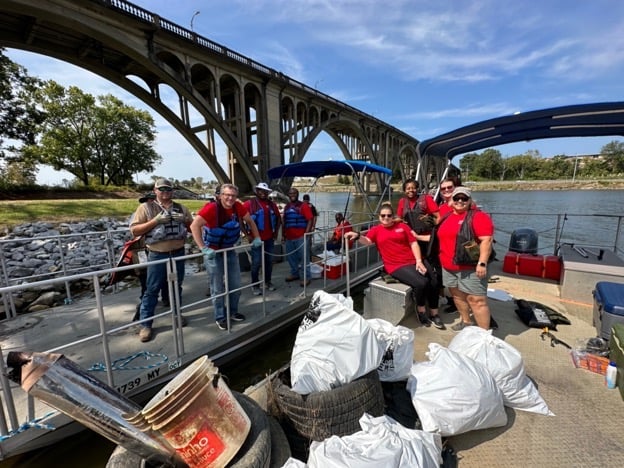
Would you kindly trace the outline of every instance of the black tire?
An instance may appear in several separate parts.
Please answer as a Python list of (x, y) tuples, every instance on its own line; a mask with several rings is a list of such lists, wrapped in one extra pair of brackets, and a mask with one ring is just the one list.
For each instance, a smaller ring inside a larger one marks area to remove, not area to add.
[(140, 458), (140, 456), (128, 451), (128, 450), (121, 446), (117, 446), (109, 458), (104, 468), (143, 468), (147, 465), (144, 460)]
[(251, 421), (251, 429), (244, 443), (238, 452), (226, 467), (231, 468), (268, 468), (271, 456), (271, 435), (268, 416), (264, 410), (253, 400), (247, 396), (236, 392), (232, 392), (235, 397)]
[[(251, 429), (244, 443), (228, 465), (228, 468), (269, 468), (271, 453), (271, 435), (268, 416), (257, 403), (250, 398), (237, 392), (232, 392), (235, 397), (251, 421)], [(118, 446), (113, 452), (107, 463), (105, 468), (154, 468), (162, 466), (147, 463), (137, 455), (120, 446)]]
[(359, 421), (364, 412), (376, 417), (382, 415), (384, 410), (384, 401), (383, 392), (376, 368), (371, 372), (347, 384), (332, 390), (302, 395), (292, 391), (290, 387), (290, 374), (289, 370), (280, 373), (272, 382), (272, 394), (280, 414), (287, 418), (297, 432), (305, 438), (312, 440), (321, 441), (333, 435), (342, 436), (352, 434), (360, 430)]
[(285, 433), (276, 418), (269, 416), (269, 425), (271, 437), (271, 454), (269, 468), (281, 468), (292, 455), (288, 440)]

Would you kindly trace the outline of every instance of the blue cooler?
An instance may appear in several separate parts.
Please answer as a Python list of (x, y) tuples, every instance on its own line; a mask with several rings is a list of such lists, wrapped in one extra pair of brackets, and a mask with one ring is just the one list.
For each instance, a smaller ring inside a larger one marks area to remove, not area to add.
[(593, 323), (596, 328), (598, 336), (609, 341), (613, 324), (618, 323), (624, 323), (624, 284), (609, 282), (598, 282), (593, 293), (594, 298), (593, 319)]

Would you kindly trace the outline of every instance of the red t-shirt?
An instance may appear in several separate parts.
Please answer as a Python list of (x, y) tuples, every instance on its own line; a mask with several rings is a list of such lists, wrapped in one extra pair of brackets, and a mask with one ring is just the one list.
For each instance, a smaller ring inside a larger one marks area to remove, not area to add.
[[(397, 217), (403, 218), (405, 214), (408, 210), (407, 204), (409, 204), (409, 209), (413, 210), (420, 197), (419, 195), (412, 200), (404, 197), (400, 199), (397, 206)], [(431, 195), (425, 194), (424, 196), (425, 202), (424, 206), (425, 210), (421, 214), (433, 215), (435, 213), (439, 211), (439, 208), (435, 201)]]
[[(217, 202), (210, 202), (205, 205), (198, 211), (197, 215), (202, 217), (206, 222), (206, 226), (209, 228), (214, 228), (219, 226), (219, 220), (217, 206)], [(238, 217), (239, 224), (243, 222), (243, 217), (249, 212), (240, 201), (236, 201), (232, 209), (223, 208), (225, 215), (224, 219), (229, 220), (235, 212)]]
[(411, 244), (417, 241), (409, 226), (402, 222), (398, 222), (389, 227), (385, 227), (380, 224), (374, 226), (366, 233), (366, 237), (374, 243), (375, 243), (380, 254), (386, 271), (390, 274), (399, 268), (408, 265), (416, 265), (416, 260), (411, 248)]
[[(455, 255), (456, 239), (467, 213), (457, 214), (452, 212), (439, 226), (437, 233), (440, 251), (439, 257), (442, 267), (450, 271), (454, 271), (474, 269), (474, 265), (456, 265), (453, 261)], [(473, 233), (477, 238), (487, 236), (493, 236), (494, 232), (494, 226), (491, 217), (482, 211), (474, 209), (473, 214), (472, 223)]]
[(442, 219), (446, 213), (449, 213), (453, 211), (452, 207), (447, 203), (445, 202), (439, 206), (439, 211), (440, 219)]
[(257, 222), (256, 224), (260, 234), (260, 239), (264, 241), (272, 239), (274, 235), (271, 223), (269, 208), (273, 208), (276, 217), (280, 217), (279, 209), (272, 201), (257, 198), (248, 200), (243, 204), (245, 208), (250, 215), (254, 213), (258, 208), (262, 208), (264, 217), (263, 230), (261, 230)]

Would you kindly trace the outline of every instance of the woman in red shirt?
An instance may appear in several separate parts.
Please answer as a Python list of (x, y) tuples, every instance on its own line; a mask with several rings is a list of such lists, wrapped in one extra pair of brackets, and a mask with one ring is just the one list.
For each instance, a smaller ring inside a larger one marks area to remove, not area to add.
[[(437, 312), (438, 287), (429, 282), (436, 277), (427, 271), (418, 242), (407, 224), (396, 220), (391, 204), (386, 203), (381, 206), (379, 216), (380, 224), (374, 226), (363, 236), (356, 232), (350, 232), (343, 235), (348, 241), (357, 240), (364, 245), (375, 244), (381, 256), (386, 272), (402, 283), (412, 287), (412, 293), (417, 306), (418, 317), (423, 325), (428, 326), (433, 323), (436, 328), (444, 329), (445, 327)], [(427, 317), (425, 305), (429, 299), (431, 317)]]
[[(439, 242), (439, 256), (443, 271), (443, 283), (450, 291), (461, 317), (461, 322), (451, 327), (455, 331), (459, 331), (472, 324), (470, 316), (471, 310), (477, 325), (485, 329), (490, 328), (490, 312), (487, 302), (487, 262), (491, 253), (494, 227), (491, 217), (480, 210), (472, 209), (471, 190), (466, 187), (460, 186), (455, 188), (452, 194), (452, 212), (443, 218), (438, 227), (437, 234)], [(458, 239), (464, 221), (471, 224), (469, 231), (471, 240), (475, 240), (478, 246), (475, 252), (479, 255), (473, 259), (461, 259), (464, 247), (461, 245), (465, 239)]]

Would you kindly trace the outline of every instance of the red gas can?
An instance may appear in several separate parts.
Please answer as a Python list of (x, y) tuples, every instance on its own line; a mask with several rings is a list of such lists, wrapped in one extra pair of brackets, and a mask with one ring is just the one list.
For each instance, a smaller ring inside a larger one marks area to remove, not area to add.
[(512, 274), (516, 274), (518, 273), (517, 269), (517, 265), (518, 259), (519, 254), (515, 252), (507, 252), (504, 258), (503, 267), (503, 272)]
[(552, 255), (544, 256), (544, 270), (543, 277), (546, 278), (558, 281), (560, 281), (561, 274), (562, 268), (562, 262), (559, 256)]
[(523, 254), (519, 254), (518, 259), (518, 263), (517, 270), (518, 274), (523, 275), (535, 277), (543, 277), (544, 263), (544, 259), (543, 255)]

